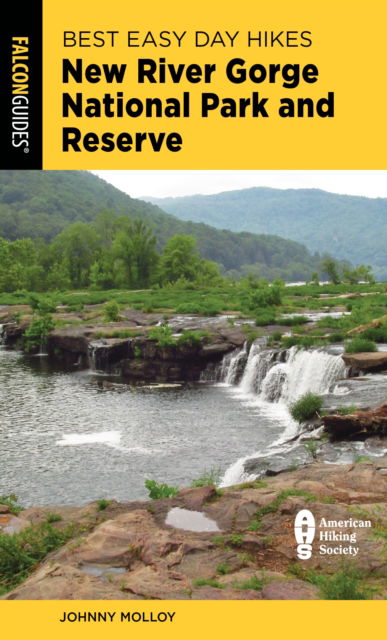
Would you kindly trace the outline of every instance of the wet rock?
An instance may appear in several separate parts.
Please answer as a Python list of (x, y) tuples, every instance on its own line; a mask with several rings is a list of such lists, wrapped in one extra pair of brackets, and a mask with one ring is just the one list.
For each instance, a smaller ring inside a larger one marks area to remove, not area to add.
[(197, 510), (201, 509), (206, 502), (216, 497), (216, 489), (212, 486), (203, 486), (205, 487), (193, 488), (188, 488), (180, 490), (178, 496), (183, 499), (184, 508), (192, 510)]
[(346, 365), (351, 368), (350, 375), (352, 375), (357, 372), (366, 372), (379, 370), (387, 366), (387, 352), (366, 352), (368, 353), (347, 354), (343, 354), (342, 357)]
[(251, 458), (244, 463), (244, 469), (247, 474), (254, 474), (258, 477), (265, 476), (273, 476), (286, 471), (296, 470), (295, 468), (309, 464), (313, 461), (312, 455), (304, 445), (298, 445), (289, 451), (279, 454), (256, 458)]
[[(356, 532), (356, 556), (345, 558), (356, 568), (379, 585), (387, 574), (383, 534), (387, 521), (386, 493), (387, 487), (387, 459), (379, 458), (377, 462), (341, 465), (314, 463), (302, 469), (267, 478), (267, 487), (242, 486), (225, 491), (211, 501), (212, 488), (206, 487), (186, 490), (169, 499), (111, 505), (104, 515), (108, 520), (98, 523), (95, 503), (81, 508), (70, 507), (48, 508), (52, 512), (60, 512), (64, 520), (53, 524), (59, 528), (70, 522), (71, 518), (86, 528), (84, 536), (70, 541), (62, 548), (52, 553), (24, 583), (2, 598), (15, 599), (246, 599), (312, 599), (320, 597), (314, 586), (297, 579), (286, 580), (289, 563), (327, 575), (341, 571), (343, 555), (338, 554), (322, 555), (319, 546), (324, 543), (333, 546), (350, 544), (344, 540), (320, 538), (321, 532), (333, 532), (327, 521), (369, 520), (372, 526), (358, 527), (347, 524), (333, 526), (348, 534)], [(222, 532), (194, 532), (165, 526), (166, 515), (171, 508), (195, 506), (199, 512), (215, 520), (223, 528)], [(298, 561), (294, 535), (294, 519), (297, 512), (305, 508), (310, 509), (315, 517), (317, 531), (310, 560)], [(34, 508), (22, 512), (27, 524), (40, 522), (48, 511)], [(0, 517), (11, 518), (13, 514), (3, 513)], [(251, 523), (259, 524), (258, 530), (252, 529)], [(208, 582), (199, 588), (198, 580)], [(273, 504), (273, 509), (262, 509)]]
[(369, 436), (382, 435), (387, 435), (387, 403), (378, 408), (366, 411), (361, 410), (348, 415), (331, 415), (323, 416), (322, 418), (326, 431), (330, 434), (332, 438), (338, 440), (361, 435)]

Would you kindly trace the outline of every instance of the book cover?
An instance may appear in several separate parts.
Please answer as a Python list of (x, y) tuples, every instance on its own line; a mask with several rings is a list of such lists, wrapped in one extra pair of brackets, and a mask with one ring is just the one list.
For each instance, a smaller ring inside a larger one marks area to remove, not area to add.
[(385, 612), (386, 382), (386, 146), (384, 65), (386, 9), (379, 0), (361, 8), (329, 0), (324, 6), (278, 1), (268, 6), (246, 0), (232, 6), (219, 2), (129, 4), (123, 0), (56, 3), (45, 0), (17, 3), (4, 20), (1, 33), (0, 289), (2, 440), (3, 461), (0, 480), (0, 619), (7, 632), (89, 636), (177, 636), (261, 630), (304, 637), (349, 634), (356, 638), (377, 629)]

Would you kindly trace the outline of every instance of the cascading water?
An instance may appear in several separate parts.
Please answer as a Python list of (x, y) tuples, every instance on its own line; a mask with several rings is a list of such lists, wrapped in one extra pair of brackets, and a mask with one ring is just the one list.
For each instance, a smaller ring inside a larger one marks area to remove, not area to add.
[[(288, 410), (289, 405), (307, 392), (323, 395), (329, 393), (338, 379), (346, 376), (346, 366), (340, 355), (332, 355), (322, 349), (306, 350), (298, 350), (296, 346), (288, 350), (272, 350), (264, 348), (258, 343), (252, 343), (240, 382), (235, 384), (237, 377), (234, 373), (240, 369), (242, 352), (232, 355), (228, 354), (213, 374), (213, 379), (230, 385), (232, 391), (249, 406), (256, 407), (260, 415), (271, 415), (276, 426), (283, 425), (282, 435), (269, 446), (270, 452), (277, 452), (283, 448), (287, 440), (299, 432), (299, 425), (293, 421)], [(244, 463), (252, 455), (240, 459), (227, 470), (222, 480), (222, 486), (245, 480)], [(268, 456), (269, 450), (253, 453), (254, 457)], [(246, 348), (244, 348), (244, 358), (246, 358)]]
[[(346, 366), (341, 356), (329, 354), (320, 349), (310, 350), (298, 350), (296, 346), (288, 350), (272, 350), (264, 349), (258, 344), (254, 343), (251, 347), (243, 373), (242, 377), (237, 387), (240, 392), (256, 396), (265, 402), (282, 402), (288, 405), (296, 399), (308, 392), (324, 395), (329, 391), (338, 378), (346, 377)], [(246, 347), (241, 351), (225, 356), (222, 362), (215, 371), (208, 372), (205, 378), (207, 381), (214, 380), (223, 382), (230, 385), (235, 383), (236, 375), (244, 358), (246, 358)]]

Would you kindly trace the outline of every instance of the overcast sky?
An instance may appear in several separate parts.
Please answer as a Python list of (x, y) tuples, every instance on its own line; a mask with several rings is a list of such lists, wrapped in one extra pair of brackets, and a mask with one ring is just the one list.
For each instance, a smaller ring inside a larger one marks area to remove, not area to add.
[(93, 172), (116, 187), (134, 197), (152, 196), (156, 197), (179, 196), (194, 194), (211, 194), (226, 191), (258, 186), (264, 186), (284, 189), (291, 188), (317, 188), (341, 194), (362, 195), (370, 197), (387, 197), (387, 171), (317, 171), (313, 170), (301, 171), (296, 170), (282, 171), (219, 171), (215, 170), (199, 171), (182, 170), (178, 171), (145, 171), (119, 170), (113, 171), (99, 170)]

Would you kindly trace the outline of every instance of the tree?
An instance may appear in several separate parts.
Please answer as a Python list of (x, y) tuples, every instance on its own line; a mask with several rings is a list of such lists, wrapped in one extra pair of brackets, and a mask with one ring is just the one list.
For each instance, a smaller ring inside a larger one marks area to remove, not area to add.
[(334, 284), (340, 284), (341, 280), (339, 274), (337, 262), (330, 256), (328, 256), (322, 261), (321, 266), (323, 272), (327, 274), (330, 281)]
[(115, 267), (117, 280), (116, 284), (126, 285), (130, 288), (145, 288), (149, 286), (154, 278), (158, 260), (158, 255), (155, 248), (156, 240), (150, 228), (140, 220), (131, 221), (126, 218), (121, 218), (119, 222), (119, 229), (114, 238), (112, 249), (112, 253), (117, 262)]
[(174, 282), (180, 278), (184, 278), (189, 281), (195, 281), (197, 270), (199, 268), (200, 260), (199, 254), (196, 251), (196, 239), (189, 235), (177, 234), (170, 238), (167, 242), (164, 248), (160, 263), (161, 278), (163, 282)]
[(76, 288), (89, 285), (89, 274), (90, 268), (95, 259), (98, 243), (97, 235), (94, 229), (90, 225), (80, 222), (71, 225), (58, 235), (54, 243), (58, 251), (62, 256), (72, 284)]

